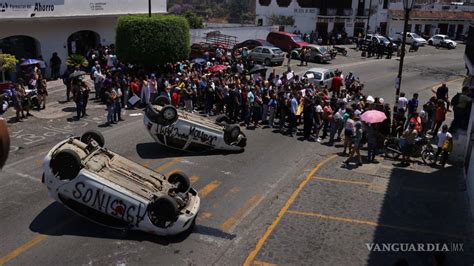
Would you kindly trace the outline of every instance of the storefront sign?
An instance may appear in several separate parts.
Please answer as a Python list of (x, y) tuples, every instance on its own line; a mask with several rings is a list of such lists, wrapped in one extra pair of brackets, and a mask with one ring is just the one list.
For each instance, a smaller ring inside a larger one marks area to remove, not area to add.
[(301, 14), (307, 13), (311, 14), (315, 14), (317, 13), (317, 9), (311, 8), (295, 8), (294, 11), (294, 13)]
[[(74, 0), (0, 0), (0, 19), (22, 18), (43, 17), (57, 17), (80, 16), (115, 15), (146, 13), (148, 12), (148, 0)], [(162, 13), (166, 12), (166, 0), (154, 0), (152, 3), (152, 13)]]

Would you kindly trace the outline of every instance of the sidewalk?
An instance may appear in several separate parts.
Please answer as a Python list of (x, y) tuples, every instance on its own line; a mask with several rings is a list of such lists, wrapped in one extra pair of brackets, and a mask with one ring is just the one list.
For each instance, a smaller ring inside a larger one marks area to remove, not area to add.
[[(400, 243), (428, 245), (432, 243), (447, 244), (450, 250), (446, 255), (446, 265), (466, 265), (472, 263), (473, 255), (471, 226), (465, 185), (461, 169), (451, 166), (444, 169), (436, 169), (415, 163), (403, 169), (395, 166), (396, 162), (379, 158), (379, 164), (365, 164), (358, 168), (346, 168), (341, 165), (346, 157), (337, 157), (328, 163), (314, 175), (298, 196), (256, 256), (255, 260), (282, 265), (309, 265), (317, 261), (319, 265), (392, 265), (401, 257), (408, 260), (409, 265), (432, 265), (433, 252), (411, 252), (396, 251), (384, 252), (370, 251), (367, 245)], [(464, 251), (456, 251), (460, 245)]]

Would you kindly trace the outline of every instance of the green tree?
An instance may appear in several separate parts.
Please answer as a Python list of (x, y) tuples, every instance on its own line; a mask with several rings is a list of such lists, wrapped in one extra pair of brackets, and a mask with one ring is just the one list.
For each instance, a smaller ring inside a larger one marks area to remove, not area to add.
[(151, 17), (143, 15), (130, 15), (119, 18), (116, 33), (116, 44), (117, 56), (119, 60), (126, 63), (139, 64), (149, 66), (153, 66), (188, 59), (190, 51), (190, 42), (189, 25), (186, 19), (183, 17), (167, 15), (155, 15)]
[(18, 62), (14, 55), (8, 54), (0, 54), (0, 70), (2, 73), (2, 81), (5, 81), (5, 72), (15, 69), (16, 65)]
[(86, 58), (83, 56), (79, 54), (71, 54), (66, 60), (66, 64), (71, 67), (73, 68), (77, 68), (82, 69), (80, 68), (85, 68), (88, 66), (88, 62)]
[(204, 27), (203, 20), (203, 18), (197, 15), (193, 12), (188, 11), (188, 12), (185, 13), (184, 16), (187, 20), (190, 28), (193, 29), (200, 29)]

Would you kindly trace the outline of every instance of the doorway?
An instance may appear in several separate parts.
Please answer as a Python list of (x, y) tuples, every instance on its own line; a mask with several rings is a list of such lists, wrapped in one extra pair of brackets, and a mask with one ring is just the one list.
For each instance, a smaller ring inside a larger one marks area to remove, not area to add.
[(37, 59), (41, 54), (41, 50), (39, 41), (32, 37), (23, 35), (17, 35), (15, 36), (11, 36), (6, 38), (0, 39), (0, 50), (2, 50), (2, 53), (12, 54), (18, 59)]
[(444, 23), (442, 24), (438, 24), (439, 32), (438, 34), (441, 34), (446, 35), (448, 31), (448, 24), (444, 24)]
[(74, 33), (69, 36), (67, 40), (68, 50), (68, 55), (75, 54), (79, 54), (85, 56), (90, 49), (97, 48), (100, 44), (100, 35), (93, 31), (85, 30), (83, 31), (79, 31)]

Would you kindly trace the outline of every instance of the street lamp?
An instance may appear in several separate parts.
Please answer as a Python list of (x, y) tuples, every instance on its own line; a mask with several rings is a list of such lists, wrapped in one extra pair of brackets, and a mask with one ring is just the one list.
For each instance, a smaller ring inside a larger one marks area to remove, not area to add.
[(404, 23), (402, 41), (401, 51), (398, 74), (396, 82), (396, 98), (394, 110), (396, 111), (396, 107), (398, 103), (400, 92), (402, 76), (403, 67), (405, 52), (405, 46), (407, 31), (410, 12), (412, 10), (415, 0), (403, 0), (403, 7), (405, 12), (404, 17)]

